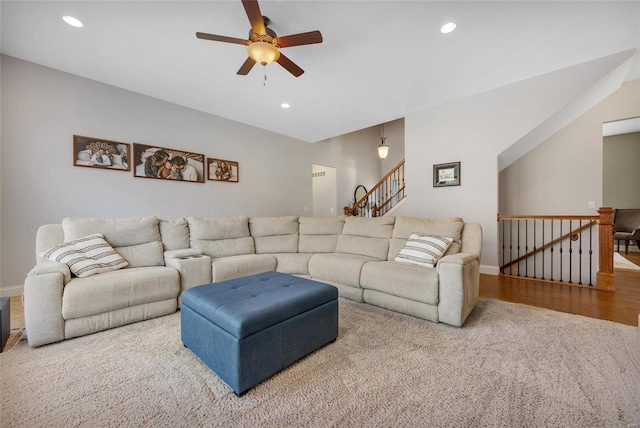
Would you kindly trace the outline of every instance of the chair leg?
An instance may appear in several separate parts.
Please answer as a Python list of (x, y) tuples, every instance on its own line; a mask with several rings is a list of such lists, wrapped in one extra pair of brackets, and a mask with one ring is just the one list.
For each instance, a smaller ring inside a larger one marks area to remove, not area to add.
[(628, 254), (629, 240), (625, 240), (625, 254)]
[(617, 240), (617, 251), (619, 254), (620, 250), (620, 240)]

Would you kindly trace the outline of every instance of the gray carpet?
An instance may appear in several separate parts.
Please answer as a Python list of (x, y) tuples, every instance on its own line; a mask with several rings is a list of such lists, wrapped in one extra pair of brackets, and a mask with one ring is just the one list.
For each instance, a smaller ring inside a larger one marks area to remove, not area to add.
[(179, 336), (180, 313), (31, 350), (23, 340), (11, 351), (0, 354), (2, 399), (0, 417), (1, 427), (100, 426), (349, 426), (392, 427), (440, 426), (625, 427), (640, 423), (640, 331), (634, 327), (515, 304), (491, 300), (481, 300), (462, 329), (437, 324), (341, 299), (339, 339), (237, 398), (225, 384), (181, 344)]

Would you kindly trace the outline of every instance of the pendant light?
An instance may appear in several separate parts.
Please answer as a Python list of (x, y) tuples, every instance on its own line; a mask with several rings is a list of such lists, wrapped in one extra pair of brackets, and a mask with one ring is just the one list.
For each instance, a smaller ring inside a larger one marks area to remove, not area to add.
[(385, 159), (388, 155), (389, 150), (389, 146), (385, 144), (384, 129), (384, 124), (382, 124), (381, 137), (381, 142), (379, 146), (377, 148), (378, 152), (378, 156), (382, 159)]

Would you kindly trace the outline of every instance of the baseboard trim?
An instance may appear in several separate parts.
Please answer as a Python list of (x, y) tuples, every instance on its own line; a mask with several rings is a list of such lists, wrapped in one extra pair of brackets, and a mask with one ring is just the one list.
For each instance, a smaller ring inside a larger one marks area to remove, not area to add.
[(18, 296), (22, 295), (24, 290), (24, 286), (22, 285), (14, 285), (16, 286), (4, 287), (0, 287), (0, 297), (7, 297)]
[(493, 275), (496, 276), (500, 274), (500, 270), (498, 266), (488, 265), (480, 265), (480, 273), (485, 274)]

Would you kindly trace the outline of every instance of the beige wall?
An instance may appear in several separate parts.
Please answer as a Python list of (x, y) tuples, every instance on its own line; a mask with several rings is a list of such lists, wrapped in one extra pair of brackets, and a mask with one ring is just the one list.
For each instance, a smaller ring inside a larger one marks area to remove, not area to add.
[(603, 147), (603, 205), (615, 208), (640, 208), (640, 132), (605, 137)]
[[(499, 210), (501, 214), (523, 215), (528, 214), (539, 214), (560, 215), (583, 214), (588, 215), (597, 214), (597, 208), (605, 205), (603, 199), (603, 146), (602, 123), (640, 115), (640, 80), (623, 83), (622, 87), (523, 157), (501, 172), (499, 177), (500, 197)], [(590, 201), (594, 202), (595, 209), (587, 208)], [(636, 181), (636, 189), (640, 185)]]

